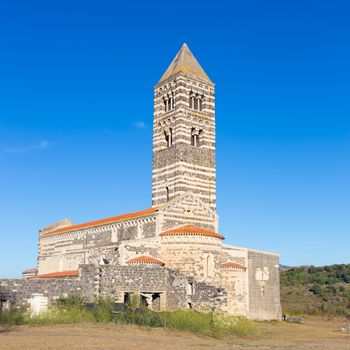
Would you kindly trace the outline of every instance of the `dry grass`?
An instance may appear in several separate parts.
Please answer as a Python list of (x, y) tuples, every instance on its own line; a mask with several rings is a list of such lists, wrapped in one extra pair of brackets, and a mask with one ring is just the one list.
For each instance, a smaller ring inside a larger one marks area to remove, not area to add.
[(283, 322), (267, 322), (255, 323), (256, 327), (260, 330), (259, 334), (246, 338), (234, 336), (229, 336), (219, 339), (197, 336), (187, 332), (168, 331), (163, 329), (143, 329), (136, 326), (108, 324), (85, 324), (42, 326), (16, 326), (8, 332), (0, 334), (0, 350), (6, 349), (17, 350), (27, 349), (46, 350), (59, 350), (63, 349), (78, 350), (121, 350), (126, 349), (149, 350), (165, 349), (170, 350), (179, 349), (183, 350), (194, 349), (243, 349), (276, 350), (293, 349), (302, 350), (315, 349), (350, 350), (350, 336), (334, 331), (344, 323), (344, 319), (325, 320), (321, 318), (307, 318), (305, 324), (291, 324)]

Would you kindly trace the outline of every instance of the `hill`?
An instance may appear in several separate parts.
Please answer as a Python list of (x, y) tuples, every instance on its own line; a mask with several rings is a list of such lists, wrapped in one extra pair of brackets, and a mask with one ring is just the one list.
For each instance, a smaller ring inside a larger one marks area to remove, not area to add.
[(283, 313), (305, 314), (332, 315), (346, 316), (350, 317), (350, 264), (338, 264), (336, 265), (324, 266), (320, 267), (310, 266), (293, 267), (280, 271), (281, 283), (281, 296)]

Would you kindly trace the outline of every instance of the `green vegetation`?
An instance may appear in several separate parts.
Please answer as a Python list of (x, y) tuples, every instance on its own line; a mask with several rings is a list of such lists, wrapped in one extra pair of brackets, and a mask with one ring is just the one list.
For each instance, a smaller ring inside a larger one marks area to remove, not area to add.
[(24, 323), (24, 317), (22, 312), (18, 310), (14, 310), (14, 311), (9, 312), (3, 311), (5, 312), (0, 312), (0, 325), (20, 325)]
[(306, 314), (326, 315), (330, 316), (335, 315), (350, 317), (350, 264), (340, 264), (336, 265), (317, 267), (312, 266), (304, 267), (295, 267), (281, 272), (281, 292), (282, 306), (285, 313)]
[(182, 331), (188, 331), (202, 335), (204, 335), (219, 338), (230, 335), (245, 336), (250, 336), (256, 334), (257, 330), (253, 323), (247, 320), (223, 315), (212, 312), (206, 313), (190, 310), (183, 310), (160, 312), (153, 312), (147, 309), (137, 309), (134, 311), (124, 312), (119, 315), (116, 320), (118, 323), (125, 324), (136, 324), (145, 327), (160, 327), (171, 330)]
[(27, 313), (16, 310), (11, 312), (0, 312), (0, 325), (18, 325), (22, 324), (35, 325), (43, 325), (98, 322), (108, 323), (112, 322), (120, 324), (132, 324), (144, 327), (160, 327), (171, 330), (182, 331), (188, 331), (199, 334), (218, 338), (229, 335), (248, 336), (256, 334), (256, 329), (253, 323), (247, 320), (212, 312), (207, 313), (190, 310), (185, 311), (183, 310), (158, 312), (151, 311), (146, 308), (140, 307), (137, 296), (132, 297), (128, 305), (120, 305), (119, 310), (111, 299), (107, 298), (96, 298), (93, 304), (85, 304), (79, 296), (71, 296), (66, 298), (62, 298), (58, 300), (55, 306), (48, 311), (39, 315), (31, 316)]

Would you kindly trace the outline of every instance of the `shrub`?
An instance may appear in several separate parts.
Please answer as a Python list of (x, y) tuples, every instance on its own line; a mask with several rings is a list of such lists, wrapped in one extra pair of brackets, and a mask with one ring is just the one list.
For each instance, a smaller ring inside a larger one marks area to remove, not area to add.
[(0, 325), (21, 325), (25, 323), (25, 321), (23, 313), (19, 310), (14, 310), (10, 311), (0, 311)]
[(74, 309), (84, 308), (86, 304), (85, 303), (82, 297), (78, 295), (73, 294), (66, 297), (61, 297), (57, 299), (56, 304), (57, 308), (61, 309), (65, 309), (76, 308)]
[(125, 312), (121, 312), (117, 314), (117, 322), (121, 323), (134, 324), (146, 327), (162, 327), (170, 330), (187, 331), (207, 336), (216, 337), (220, 337), (229, 335), (246, 336), (256, 334), (256, 329), (251, 321), (233, 317), (219, 313), (209, 312), (211, 313), (205, 313), (192, 310), (182, 310), (158, 312), (154, 312), (145, 308), (130, 308)]
[(214, 336), (214, 322), (212, 313), (208, 313), (208, 314), (190, 310), (187, 311), (179, 310), (178, 311), (168, 312), (164, 312), (162, 316), (163, 322), (163, 327), (174, 330), (189, 331), (200, 334)]
[(140, 307), (137, 296), (135, 298), (131, 297), (128, 305), (119, 304), (115, 304), (111, 298), (107, 298), (97, 297), (92, 304), (84, 304), (83, 300), (77, 296), (71, 296), (58, 299), (56, 304), (52, 309), (38, 315), (30, 315), (17, 310), (10, 312), (0, 312), (0, 325), (17, 325), (21, 324), (40, 325), (65, 324), (75, 323), (98, 322), (116, 322), (124, 324), (133, 324), (145, 327), (162, 327), (169, 330), (186, 331), (213, 337), (220, 337), (229, 335), (246, 336), (255, 334), (256, 330), (252, 322), (223, 314), (214, 312), (205, 313), (192, 310), (184, 310), (157, 312), (152, 311), (144, 307)]
[(98, 322), (105, 322), (103, 323), (113, 322), (115, 319), (114, 310), (115, 304), (111, 298), (107, 297), (106, 298), (100, 297), (96, 297), (94, 307), (92, 311), (95, 319)]

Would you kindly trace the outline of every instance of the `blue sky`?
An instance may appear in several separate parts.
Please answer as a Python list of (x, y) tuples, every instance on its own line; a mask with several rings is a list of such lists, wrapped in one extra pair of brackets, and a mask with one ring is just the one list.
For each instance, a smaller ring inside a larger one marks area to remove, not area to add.
[(146, 208), (151, 205), (151, 179), (153, 86), (168, 66), (183, 42), (187, 44), (216, 85), (217, 151), (217, 193), (220, 230), (227, 243), (282, 253), (281, 262), (288, 265), (350, 263), (350, 23), (350, 5), (348, 1), (253, 1), (177, 2), (137, 1), (132, 2), (100, 1), (12, 1), (0, 3), (0, 277), (16, 277), (23, 269), (35, 266), (39, 228), (66, 217), (77, 223)]

